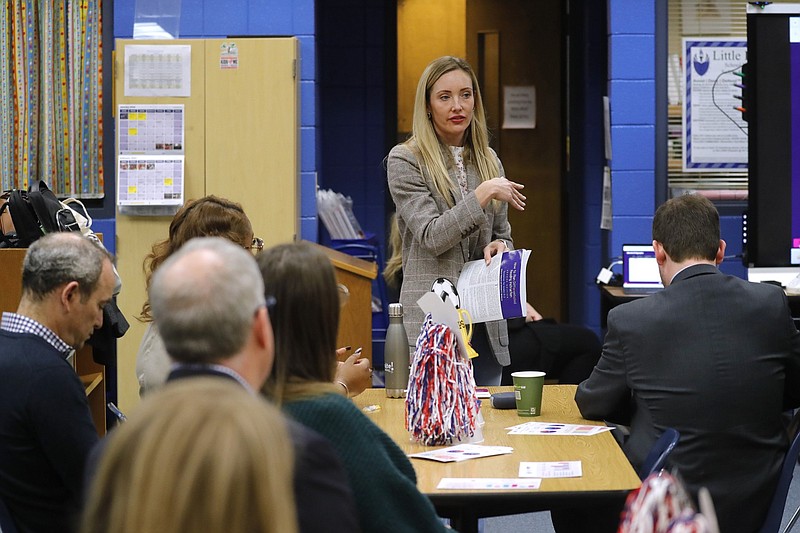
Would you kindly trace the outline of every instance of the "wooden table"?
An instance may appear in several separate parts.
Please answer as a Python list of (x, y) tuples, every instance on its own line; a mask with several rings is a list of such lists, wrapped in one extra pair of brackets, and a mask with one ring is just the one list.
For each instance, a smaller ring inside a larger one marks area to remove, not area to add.
[[(640, 480), (609, 431), (589, 437), (509, 435), (505, 428), (525, 422), (536, 421), (601, 425), (603, 423), (583, 420), (574, 401), (576, 385), (545, 385), (541, 417), (518, 417), (515, 410), (497, 410), (492, 408), (488, 400), (483, 400), (482, 411), (485, 422), (483, 432), (485, 445), (512, 446), (515, 453), (454, 463), (441, 463), (429, 460), (411, 459), (417, 474), (419, 489), (431, 499), (440, 515), (451, 519), (453, 527), (463, 533), (477, 531), (478, 518), (546, 510), (591, 500), (595, 503), (605, 498), (619, 500), (629, 491), (639, 486)], [(579, 478), (543, 479), (539, 490), (440, 490), (436, 488), (441, 478), (517, 478), (520, 461), (560, 461), (581, 460), (583, 476)], [(413, 442), (404, 427), (405, 400), (386, 398), (384, 389), (370, 389), (353, 399), (357, 406), (379, 405), (381, 410), (366, 413), (369, 418), (390, 435), (406, 454), (433, 449)], [(513, 390), (513, 387), (492, 387), (491, 392)]]

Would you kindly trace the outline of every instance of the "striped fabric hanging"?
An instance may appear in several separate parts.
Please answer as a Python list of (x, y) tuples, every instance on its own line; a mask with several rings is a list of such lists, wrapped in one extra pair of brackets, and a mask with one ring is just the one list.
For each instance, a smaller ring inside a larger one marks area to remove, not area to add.
[(102, 0), (12, 0), (0, 8), (0, 182), (3, 189), (27, 187), (31, 180), (44, 179), (59, 196), (98, 198), (104, 195), (102, 127)]
[(14, 174), (13, 165), (14, 141), (15, 137), (13, 125), (14, 119), (13, 96), (14, 92), (11, 80), (11, 56), (12, 44), (11, 21), (11, 4), (5, 1), (0, 9), (0, 187), (4, 190), (11, 187), (11, 178)]

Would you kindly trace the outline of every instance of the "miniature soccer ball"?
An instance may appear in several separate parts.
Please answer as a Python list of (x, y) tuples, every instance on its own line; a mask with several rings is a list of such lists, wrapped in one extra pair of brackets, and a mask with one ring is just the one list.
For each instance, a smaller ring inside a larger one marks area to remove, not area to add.
[(445, 278), (437, 278), (433, 283), (431, 287), (431, 291), (441, 298), (443, 302), (449, 300), (452, 305), (457, 309), (460, 308), (460, 299), (455, 285), (449, 280)]

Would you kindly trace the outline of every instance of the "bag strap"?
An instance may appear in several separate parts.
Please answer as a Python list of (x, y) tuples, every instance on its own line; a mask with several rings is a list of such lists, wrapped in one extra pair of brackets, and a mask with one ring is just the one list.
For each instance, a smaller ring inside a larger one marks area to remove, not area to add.
[[(61, 231), (78, 231), (85, 235), (91, 231), (92, 220), (83, 204), (79, 200), (72, 198), (67, 198), (60, 202), (61, 208), (57, 214), (57, 221)], [(83, 212), (76, 210), (69, 204), (75, 204), (79, 205)]]
[(35, 213), (28, 201), (26, 192), (19, 190), (13, 190), (9, 199), (9, 207), (11, 216), (19, 239), (19, 243), (21, 247), (27, 247), (43, 235), (43, 232)]
[(6, 228), (3, 227), (3, 215), (8, 211), (10, 217), (10, 211), (8, 199), (5, 195), (0, 195), (0, 236), (7, 233)]
[(29, 188), (28, 195), (31, 204), (45, 233), (56, 232), (61, 230), (58, 225), (58, 213), (62, 208), (55, 194), (51, 191), (43, 180), (32, 182)]

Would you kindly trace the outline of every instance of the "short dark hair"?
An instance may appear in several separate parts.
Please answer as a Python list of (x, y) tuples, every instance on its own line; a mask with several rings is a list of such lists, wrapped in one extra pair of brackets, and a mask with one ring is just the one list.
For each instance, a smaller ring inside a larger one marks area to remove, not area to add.
[(689, 259), (715, 260), (719, 247), (720, 235), (719, 213), (711, 201), (701, 195), (693, 194), (687, 194), (670, 199), (658, 208), (653, 219), (652, 232), (652, 238), (662, 244), (666, 252), (672, 260), (679, 263)]
[(48, 294), (63, 284), (76, 281), (82, 300), (88, 298), (96, 288), (102, 272), (104, 260), (112, 260), (110, 254), (101, 246), (77, 233), (51, 233), (40, 238), (31, 245), (27, 252), (23, 263), (22, 282), (22, 293), (28, 297), (40, 301)]

